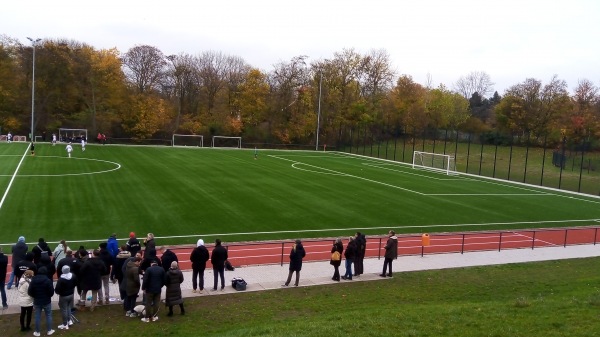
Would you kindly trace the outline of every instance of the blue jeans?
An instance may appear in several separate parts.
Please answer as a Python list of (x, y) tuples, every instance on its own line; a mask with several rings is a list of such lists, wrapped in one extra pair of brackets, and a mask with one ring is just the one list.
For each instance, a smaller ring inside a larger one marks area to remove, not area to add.
[(44, 310), (46, 317), (47, 327), (47, 331), (53, 330), (52, 329), (52, 316), (51, 303), (49, 303), (45, 305), (35, 305), (34, 303), (35, 317), (35, 331), (40, 332), (41, 313), (43, 309)]
[(4, 281), (0, 282), (0, 293), (3, 307), (7, 307), (7, 298), (6, 294)]
[(353, 259), (346, 259), (345, 262), (345, 266), (346, 270), (344, 276), (348, 279), (352, 279), (353, 273), (352, 274), (352, 269)]
[[(15, 278), (14, 266), (13, 269), (10, 275), (9, 280), (7, 286), (8, 289), (12, 288), (13, 285), (13, 281), (16, 281)], [(17, 285), (18, 287), (18, 282), (14, 282), (16, 287)]]

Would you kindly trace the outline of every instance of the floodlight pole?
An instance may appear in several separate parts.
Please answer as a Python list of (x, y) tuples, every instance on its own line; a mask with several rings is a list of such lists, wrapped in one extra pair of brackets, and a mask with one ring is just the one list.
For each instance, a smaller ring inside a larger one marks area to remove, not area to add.
[(33, 142), (35, 138), (34, 135), (34, 113), (35, 91), (35, 59), (36, 47), (37, 43), (42, 40), (39, 38), (35, 39), (35, 40), (29, 37), (26, 38), (31, 41), (33, 50), (32, 69), (32, 98), (31, 119), (31, 127), (30, 140)]
[(318, 151), (319, 141), (320, 124), (321, 104), (322, 83), (322, 72), (320, 69), (319, 73), (320, 77), (319, 82), (319, 88), (318, 107), (317, 123), (316, 138), (316, 145), (315, 150)]

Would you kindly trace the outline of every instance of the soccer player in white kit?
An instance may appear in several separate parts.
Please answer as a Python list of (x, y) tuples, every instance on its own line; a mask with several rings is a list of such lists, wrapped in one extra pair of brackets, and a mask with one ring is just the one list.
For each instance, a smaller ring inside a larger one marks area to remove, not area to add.
[(71, 158), (71, 153), (73, 150), (71, 143), (70, 143), (66, 146), (66, 150), (68, 154), (68, 157)]
[(55, 146), (56, 144), (56, 134), (53, 134), (52, 137), (52, 146)]
[(86, 146), (85, 141), (85, 140), (83, 137), (81, 140), (81, 145), (82, 151), (85, 151), (85, 144)]

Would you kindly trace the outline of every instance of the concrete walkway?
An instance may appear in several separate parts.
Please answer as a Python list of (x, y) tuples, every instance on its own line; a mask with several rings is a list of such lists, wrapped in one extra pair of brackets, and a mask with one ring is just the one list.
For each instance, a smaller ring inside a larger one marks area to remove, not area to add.
[[(503, 264), (591, 257), (600, 256), (600, 245), (577, 245), (579, 246), (555, 247), (528, 249), (521, 249), (493, 251), (441, 254), (435, 254), (422, 256), (403, 256), (394, 262), (394, 277), (401, 277), (401, 272)], [(225, 281), (226, 285), (223, 291), (212, 291), (213, 279), (213, 273), (211, 269), (205, 272), (205, 289), (203, 293), (192, 293), (192, 271), (184, 271), (184, 281), (181, 286), (184, 297), (225, 295), (238, 292), (231, 287), (231, 278), (236, 277), (243, 277), (248, 284), (246, 291), (260, 291), (281, 288), (288, 274), (288, 264), (282, 265), (260, 265), (239, 267), (232, 271), (225, 271)], [(304, 262), (300, 280), (300, 287), (336, 283), (331, 280), (333, 273), (333, 268), (327, 260), (319, 262)], [(389, 279), (378, 276), (382, 269), (383, 261), (375, 258), (369, 258), (364, 261), (364, 274), (349, 281), (340, 282), (383, 281)], [(13, 314), (21, 312), (17, 301), (18, 295), (16, 288), (6, 290), (9, 305), (8, 309), (2, 310), (2, 314)], [(111, 304), (121, 304), (114, 298), (119, 296), (117, 284), (110, 284)], [(53, 309), (58, 310), (58, 296), (54, 295), (52, 305)], [(344, 273), (344, 263), (340, 268), (340, 273)]]

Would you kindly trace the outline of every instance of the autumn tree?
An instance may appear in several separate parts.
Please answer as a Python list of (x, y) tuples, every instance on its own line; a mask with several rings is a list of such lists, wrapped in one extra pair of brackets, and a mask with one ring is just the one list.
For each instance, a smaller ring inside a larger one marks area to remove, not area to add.
[(569, 110), (570, 101), (565, 80), (559, 80), (555, 75), (549, 83), (542, 87), (541, 81), (534, 79), (526, 79), (523, 83), (515, 85), (509, 88), (499, 104), (496, 107), (496, 116), (499, 127), (509, 131), (523, 134), (532, 133), (535, 135), (541, 135), (546, 133), (553, 127), (555, 127), (558, 118)]
[(410, 75), (402, 75), (397, 81), (396, 85), (392, 90), (391, 97), (396, 113), (394, 120), (397, 124), (402, 125), (408, 130), (424, 130), (430, 121), (426, 114), (426, 102), (427, 89), (417, 83), (415, 83)]
[(576, 142), (582, 141), (592, 136), (596, 137), (600, 135), (600, 102), (599, 89), (590, 80), (584, 79), (579, 81), (572, 98), (573, 104), (573, 108), (572, 112), (563, 116), (562, 122), (562, 126), (565, 130), (564, 134), (569, 138)]
[(492, 92), (494, 83), (491, 80), (490, 75), (482, 71), (474, 71), (463, 77), (460, 77), (454, 85), (454, 90), (461, 94), (464, 98), (469, 99), (476, 93), (482, 97), (486, 97)]
[(157, 132), (165, 127), (171, 116), (170, 116), (164, 100), (153, 95), (137, 94), (131, 97), (131, 102), (127, 110), (125, 110), (122, 116), (122, 129), (133, 137), (132, 138), (141, 140), (150, 138)]
[(159, 89), (159, 85), (165, 70), (166, 60), (162, 52), (156, 47), (145, 45), (139, 45), (130, 49), (123, 55), (122, 60), (126, 77), (136, 90), (137, 93), (146, 93), (150, 91)]

